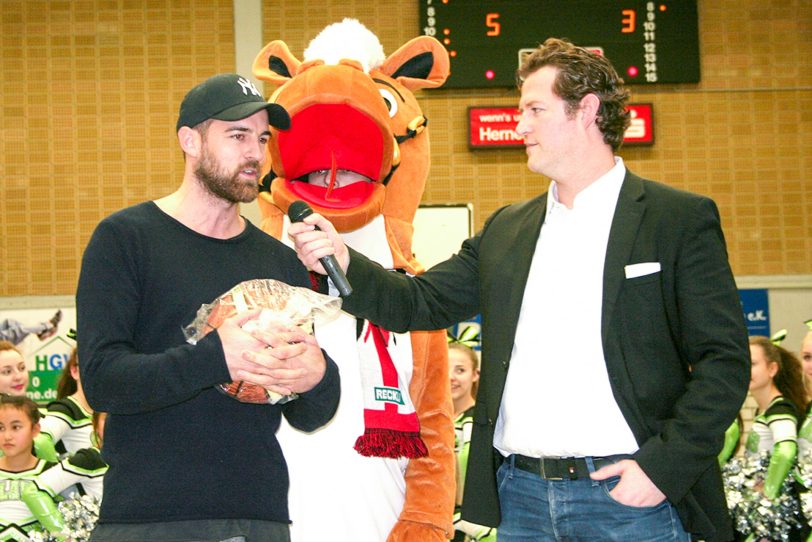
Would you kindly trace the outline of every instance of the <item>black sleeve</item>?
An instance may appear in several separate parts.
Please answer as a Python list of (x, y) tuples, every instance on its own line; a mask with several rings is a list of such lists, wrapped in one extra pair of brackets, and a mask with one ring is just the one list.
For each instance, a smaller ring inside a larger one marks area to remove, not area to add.
[(353, 293), (344, 299), (343, 309), (353, 315), (364, 318), (395, 332), (442, 329), (475, 315), (479, 310), (479, 276), (478, 255), (479, 235), (464, 242), (458, 254), (438, 264), (419, 276), (410, 276), (385, 269), (354, 250), (350, 249), (351, 260), (348, 269), (348, 279), (353, 287)]
[(322, 350), (326, 363), (326, 371), (321, 381), (312, 389), (300, 395), (298, 399), (291, 401), (283, 406), (283, 414), (290, 424), (297, 429), (308, 432), (314, 431), (331, 420), (337, 409), (340, 397), (340, 377), (338, 368), (334, 361)]
[(70, 466), (75, 467), (84, 471), (96, 471), (100, 469), (106, 469), (107, 465), (102, 459), (100, 451), (95, 448), (84, 448), (75, 452), (67, 461)]
[(145, 354), (137, 351), (135, 335), (143, 298), (142, 270), (143, 260), (142, 248), (129, 230), (121, 224), (106, 220), (101, 222), (92, 236), (83, 257), (76, 298), (78, 336), (83, 338), (77, 343), (82, 366), (82, 384), (89, 403), (96, 410), (116, 414), (132, 414), (148, 412), (186, 401), (204, 389), (230, 380), (218, 333), (209, 333), (195, 345), (183, 344), (158, 353)]

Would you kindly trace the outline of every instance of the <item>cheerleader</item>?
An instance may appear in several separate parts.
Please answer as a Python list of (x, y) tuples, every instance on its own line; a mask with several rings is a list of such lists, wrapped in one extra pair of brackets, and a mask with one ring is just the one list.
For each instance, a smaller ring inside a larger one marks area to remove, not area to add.
[(105, 414), (97, 412), (93, 414), (93, 433), (92, 438), (94, 446), (81, 449), (62, 460), (36, 477), (34, 481), (38, 489), (44, 492), (54, 499), (64, 498), (69, 499), (87, 495), (100, 502), (102, 498), (103, 488), (103, 478), (108, 469), (108, 465), (102, 460), (100, 449), (102, 445)]
[(768, 498), (775, 498), (778, 494), (782, 484), (794, 463), (797, 451), (797, 430), (799, 414), (805, 412), (805, 393), (802, 382), (800, 364), (789, 352), (779, 346), (773, 344), (767, 337), (750, 337), (751, 357), (752, 361), (750, 391), (758, 406), (758, 411), (746, 444), (747, 453), (770, 452), (770, 463), (762, 491)]
[[(44, 501), (55, 501), (59, 503), (58, 508), (64, 518), (64, 528), (61, 534), (71, 542), (82, 542), (87, 540), (98, 520), (98, 513), (102, 497), (103, 478), (108, 468), (101, 457), (100, 449), (105, 415), (97, 412), (93, 414), (94, 439), (98, 446), (80, 450), (33, 477), (27, 492), (27, 498), (35, 497)], [(32, 539), (41, 542), (45, 539)]]
[(50, 468), (37, 475), (33, 480), (37, 488), (56, 501), (61, 498), (75, 498), (87, 495), (100, 502), (102, 497), (103, 479), (108, 467), (101, 457), (100, 451), (96, 448), (86, 448), (79, 451)]
[[(784, 483), (794, 466), (797, 452), (797, 431), (799, 415), (805, 411), (806, 397), (802, 379), (800, 362), (791, 354), (765, 337), (755, 336), (750, 338), (751, 372), (750, 392), (759, 407), (745, 445), (745, 455), (752, 458), (764, 453), (769, 454), (769, 462), (763, 477), (754, 486), (755, 491), (773, 502), (785, 496), (783, 492), (790, 486)], [(752, 525), (773, 525), (772, 518), (749, 518)], [(757, 536), (767, 536), (761, 528)]]
[(63, 371), (57, 387), (57, 399), (48, 404), (44, 417), (41, 422), (41, 435), (36, 441), (36, 452), (39, 457), (52, 461), (72, 455), (78, 451), (92, 446), (91, 436), (92, 432), (92, 409), (87, 402), (81, 384), (77, 353), (75, 347)]
[(807, 320), (805, 323), (809, 331), (806, 334), (802, 342), (800, 354), (801, 361), (804, 375), (804, 379), (807, 391), (807, 397), (812, 398), (812, 320)]
[(454, 406), (455, 444), (455, 451), (457, 458), (457, 493), (454, 519), (455, 533), (454, 542), (492, 542), (496, 540), (496, 530), (491, 528), (467, 522), (461, 519), (461, 508), (464, 482), (467, 468), (468, 453), (471, 437), (475, 399), (479, 378), (479, 357), (473, 349), (462, 342), (455, 341), (449, 343), (449, 366), (452, 401)]
[[(801, 488), (800, 497), (802, 510), (808, 525), (812, 527), (812, 411), (812, 401), (807, 408), (806, 415), (798, 434), (798, 450), (797, 467), (795, 476)], [(807, 392), (807, 398), (810, 394), (812, 379), (812, 320), (807, 320), (806, 324), (810, 329), (802, 341), (800, 353), (801, 360)], [(812, 542), (812, 533), (806, 541)]]
[(39, 432), (39, 411), (37, 405), (27, 396), (0, 394), (0, 443), (4, 452), (0, 460), (0, 541), (19, 541), (28, 540), (28, 532), (45, 528), (55, 537), (61, 532), (64, 524), (62, 517), (58, 511), (54, 500), (36, 490), (30, 480), (48, 470), (53, 465), (33, 455), (33, 439)]

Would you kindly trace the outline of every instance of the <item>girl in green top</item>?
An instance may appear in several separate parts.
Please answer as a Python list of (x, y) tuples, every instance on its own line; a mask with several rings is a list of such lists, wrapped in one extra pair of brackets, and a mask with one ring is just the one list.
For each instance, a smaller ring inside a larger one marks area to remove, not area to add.
[(45, 493), (39, 491), (31, 480), (54, 465), (33, 455), (33, 439), (39, 432), (39, 411), (37, 405), (25, 395), (11, 395), (0, 393), (0, 441), (4, 453), (0, 458), (0, 541), (21, 541), (28, 540), (28, 531), (46, 529), (60, 540), (65, 539), (60, 533), (65, 523), (53, 499)]
[(806, 386), (808, 398), (812, 398), (812, 320), (808, 320), (806, 323), (809, 329), (802, 342), (800, 353), (800, 357), (804, 375), (804, 381)]
[(744, 454), (754, 456), (765, 452), (769, 454), (769, 462), (764, 479), (755, 484), (755, 489), (773, 502), (780, 497), (787, 477), (795, 464), (797, 449), (797, 432), (799, 416), (805, 412), (806, 398), (799, 361), (790, 352), (772, 343), (768, 337), (755, 336), (750, 338), (751, 364), (751, 380), (749, 390), (759, 407), (746, 443)]
[(77, 349), (75, 347), (62, 372), (57, 388), (57, 399), (49, 403), (41, 421), (41, 433), (34, 443), (37, 456), (50, 461), (56, 461), (93, 445), (91, 437), (93, 431), (92, 422), (93, 411), (85, 397), (80, 378)]
[(746, 444), (746, 453), (770, 452), (770, 463), (762, 490), (766, 497), (773, 499), (778, 495), (782, 484), (794, 464), (797, 452), (797, 429), (799, 416), (805, 412), (806, 402), (800, 364), (794, 356), (781, 347), (773, 344), (767, 337), (754, 336), (750, 338), (751, 361), (752, 359), (750, 390), (751, 394), (758, 404), (758, 411)]
[(494, 542), (496, 538), (496, 530), (491, 528), (467, 522), (460, 518), (464, 482), (467, 469), (468, 452), (470, 444), (475, 400), (479, 377), (479, 357), (473, 349), (461, 342), (451, 342), (449, 346), (449, 371), (452, 401), (454, 405), (455, 427), (455, 450), (457, 457), (457, 498), (454, 516), (455, 533), (454, 542)]
[[(797, 469), (795, 475), (797, 480), (802, 488), (800, 495), (801, 507), (808, 524), (812, 525), (812, 414), (811, 410), (812, 402), (807, 407), (806, 416), (799, 430), (797, 443), (798, 447)], [(805, 322), (811, 329), (802, 340), (800, 354), (808, 398), (812, 389), (812, 321)], [(812, 533), (806, 541), (812, 542)]]

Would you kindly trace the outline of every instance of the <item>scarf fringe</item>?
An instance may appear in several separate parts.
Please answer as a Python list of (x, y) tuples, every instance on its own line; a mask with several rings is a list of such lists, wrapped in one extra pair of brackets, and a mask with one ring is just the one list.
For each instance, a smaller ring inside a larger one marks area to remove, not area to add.
[(369, 457), (382, 457), (395, 458), (404, 457), (412, 459), (428, 456), (428, 451), (425, 444), (417, 433), (406, 433), (387, 429), (367, 428), (363, 435), (359, 436), (354, 447), (359, 454)]

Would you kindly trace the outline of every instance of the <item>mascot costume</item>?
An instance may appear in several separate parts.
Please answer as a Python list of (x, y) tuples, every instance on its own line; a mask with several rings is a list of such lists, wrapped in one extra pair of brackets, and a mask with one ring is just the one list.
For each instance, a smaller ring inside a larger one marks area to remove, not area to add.
[[(305, 49), (303, 62), (297, 59), (282, 40), (267, 44), (255, 59), (253, 73), (257, 78), (277, 87), (270, 100), (287, 108), (292, 120), (290, 131), (274, 132), (268, 147), (270, 171), (264, 178), (259, 203), (265, 231), (287, 243), (288, 209), (293, 201), (302, 200), (333, 223), (349, 245), (393, 271), (417, 274), (424, 270), (411, 253), (412, 223), (427, 179), (429, 148), (426, 120), (412, 91), (441, 85), (450, 73), (447, 52), (437, 40), (426, 36), (415, 38), (386, 58), (378, 38), (356, 20), (348, 19), (325, 28)], [(455, 490), (454, 434), (445, 331), (394, 334), (343, 312), (339, 317), (314, 329), (320, 344), (340, 366), (342, 399), (333, 421), (313, 434), (304, 434), (283, 423), (278, 436), (289, 466), (292, 541), (333, 540), (343, 542), (437, 542), (451, 538)], [(314, 288), (336, 295), (334, 287), (322, 277), (314, 280)]]

